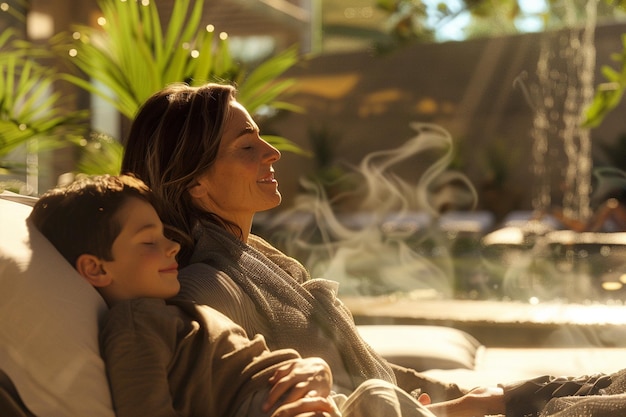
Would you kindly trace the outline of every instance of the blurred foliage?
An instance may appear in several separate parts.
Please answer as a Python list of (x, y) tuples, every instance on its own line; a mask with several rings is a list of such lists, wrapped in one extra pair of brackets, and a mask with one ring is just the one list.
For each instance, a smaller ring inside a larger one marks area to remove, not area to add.
[[(238, 87), (240, 100), (258, 120), (277, 109), (300, 110), (283, 100), (295, 81), (282, 75), (299, 60), (297, 48), (293, 47), (265, 61), (253, 68), (246, 68), (232, 58), (229, 52), (227, 34), (214, 32), (211, 26), (201, 26), (204, 0), (177, 0), (173, 5), (172, 15), (168, 22), (163, 22), (154, 2), (100, 0), (98, 4), (102, 13), (101, 27), (96, 28), (76, 24), (72, 32), (60, 33), (51, 40), (52, 51), (63, 57), (73, 71), (62, 73), (59, 69), (42, 65), (37, 59), (51, 56), (49, 48), (29, 45), (25, 42), (8, 42), (14, 35), (10, 29), (0, 34), (0, 170), (13, 171), (25, 168), (5, 159), (7, 154), (26, 143), (45, 149), (64, 146), (69, 142), (81, 145), (83, 158), (79, 163), (80, 171), (111, 172), (118, 164), (122, 150), (120, 142), (97, 133), (89, 134), (86, 127), (87, 111), (72, 111), (67, 97), (60, 95), (54, 87), (63, 79), (107, 100), (127, 119), (132, 119), (142, 102), (154, 92), (172, 82), (185, 82), (196, 85), (211, 81), (230, 82)], [(420, 0), (376, 0), (376, 6), (387, 13), (388, 43), (380, 49), (391, 49), (413, 41), (433, 41), (438, 30), (465, 12), (472, 17), (465, 29), (467, 38), (482, 36), (487, 26), (491, 35), (519, 32), (519, 20), (531, 17), (544, 23), (538, 30), (557, 29), (585, 18), (586, 0), (561, 1), (546, 0), (547, 8), (530, 16), (521, 5), (523, 0), (460, 0), (457, 4), (441, 1), (431, 6)], [(602, 67), (602, 73), (606, 81), (598, 86), (594, 100), (587, 112), (586, 126), (593, 127), (599, 125), (605, 116), (620, 103), (626, 83), (626, 34), (623, 39), (623, 50), (613, 55), (618, 68)], [(626, 0), (598, 0), (598, 16), (608, 16), (625, 7)], [(281, 137), (265, 136), (267, 140), (283, 151), (307, 154), (301, 148)], [(25, 17), (10, 8), (16, 19), (23, 21)]]
[(587, 109), (585, 114), (586, 118), (584, 122), (584, 126), (592, 128), (599, 126), (607, 115), (618, 106), (622, 99), (626, 85), (626, 34), (622, 34), (622, 51), (612, 54), (611, 59), (618, 63), (617, 70), (608, 65), (602, 67), (601, 72), (605, 80), (597, 86), (593, 100)]
[[(208, 82), (232, 83), (238, 87), (238, 100), (258, 119), (279, 109), (293, 111), (300, 110), (282, 99), (295, 81), (281, 76), (299, 60), (298, 49), (294, 46), (260, 63), (253, 68), (246, 68), (230, 56), (227, 33), (216, 34), (211, 26), (201, 26), (204, 0), (178, 0), (173, 3), (172, 14), (165, 27), (154, 3), (118, 0), (99, 0), (102, 15), (99, 28), (76, 24), (70, 32), (59, 33), (52, 38), (49, 45), (35, 45), (17, 37), (11, 28), (0, 33), (0, 174), (25, 174), (26, 164), (5, 157), (17, 148), (24, 149), (30, 154), (74, 144), (82, 151), (77, 166), (78, 172), (94, 174), (119, 172), (123, 148), (120, 141), (97, 132), (89, 132), (89, 110), (73, 110), (72, 98), (62, 94), (56, 87), (58, 82), (69, 82), (106, 100), (124, 117), (131, 120), (141, 105), (151, 94), (173, 82), (185, 82), (191, 85), (199, 85)], [(284, 138), (276, 136), (264, 137), (280, 150), (308, 155), (306, 151)], [(23, 1), (18, 7), (9, 7), (2, 10), (23, 25), (25, 21), (23, 10), (28, 10), (27, 2)], [(59, 55), (71, 71), (62, 70), (57, 63), (50, 65)]]
[(83, 73), (107, 87), (109, 91), (105, 92), (79, 75), (65, 74), (66, 79), (107, 100), (129, 119), (133, 118), (140, 105), (153, 93), (173, 82), (186, 82), (192, 85), (199, 85), (209, 82), (228, 82), (238, 85), (239, 99), (253, 114), (263, 106), (293, 109), (290, 105), (277, 99), (293, 84), (293, 80), (278, 80), (279, 76), (297, 62), (297, 50), (292, 48), (268, 60), (249, 72), (231, 57), (228, 46), (227, 33), (217, 35), (211, 25), (201, 26), (202, 12), (204, 1), (176, 0), (167, 27), (163, 27), (155, 2), (138, 2), (115, 0), (102, 0), (98, 2), (102, 12), (99, 28), (81, 25), (75, 25), (73, 33), (62, 33), (53, 38), (52, 43), (56, 50)]
[(625, 172), (626, 172), (626, 134), (621, 134), (614, 140), (604, 140), (601, 138), (594, 139), (594, 146), (600, 154), (602, 165), (615, 167)]
[[(376, 6), (388, 14), (387, 22), (389, 41), (385, 44), (376, 45), (378, 50), (384, 52), (414, 42), (434, 41), (437, 33), (453, 20), (464, 14), (470, 16), (469, 22), (464, 28), (465, 40), (488, 35), (495, 36), (524, 32), (520, 23), (529, 18), (541, 23), (534, 29), (538, 31), (555, 30), (582, 24), (588, 18), (587, 7), (596, 2), (598, 20), (610, 17), (623, 16), (626, 11), (626, 0), (570, 0), (566, 2), (558, 0), (545, 0), (545, 8), (532, 12), (525, 11), (522, 5), (525, 0), (461, 0), (453, 7), (450, 2), (440, 1), (433, 7), (427, 7), (428, 3), (421, 0), (376, 0)], [(617, 67), (603, 66), (601, 71), (605, 81), (598, 85), (592, 102), (585, 112), (583, 126), (591, 128), (599, 126), (607, 115), (621, 102), (626, 85), (626, 33), (622, 38), (623, 50), (612, 55), (612, 59), (617, 63)]]
[(106, 173), (114, 174), (120, 172), (121, 168), (121, 162), (123, 155), (123, 147), (121, 143), (110, 136), (98, 133), (92, 133), (88, 139), (82, 138), (74, 143), (82, 148), (81, 159), (77, 162), (76, 171), (88, 175), (96, 175)]
[(308, 132), (308, 137), (315, 169), (308, 179), (317, 183), (323, 188), (327, 196), (331, 198), (338, 192), (353, 190), (356, 186), (347, 174), (347, 171), (338, 163), (337, 154), (337, 148), (341, 141), (341, 135), (331, 130), (328, 126), (323, 125), (318, 127), (309, 127)]
[[(525, 32), (523, 23), (531, 18), (537, 31), (558, 29), (583, 22), (587, 17), (586, 8), (590, 0), (569, 0), (565, 2), (558, 0), (545, 0), (545, 7), (531, 10), (523, 7), (525, 0), (460, 0), (454, 3), (443, 1), (434, 2), (419, 0), (376, 0), (376, 7), (387, 14), (387, 26), (391, 47), (414, 41), (435, 41), (436, 34), (441, 31), (454, 20), (462, 16), (468, 16), (467, 23), (463, 29), (465, 40), (486, 35), (495, 36)], [(597, 6), (597, 13), (600, 18), (623, 14), (626, 9), (626, 0), (599, 0)]]
[(26, 170), (26, 163), (16, 162), (8, 157), (12, 152), (25, 145), (29, 154), (55, 149), (66, 146), (74, 139), (81, 137), (87, 130), (87, 112), (80, 110), (70, 110), (69, 98), (54, 89), (55, 83), (59, 81), (59, 75), (52, 69), (37, 62), (33, 57), (36, 53), (27, 45), (18, 41), (14, 30), (9, 28), (0, 34), (0, 174), (19, 173), (24, 174)]
[[(51, 40), (54, 50), (73, 67), (79, 70), (78, 74), (62, 74), (63, 79), (105, 99), (130, 121), (143, 103), (153, 93), (174, 82), (185, 82), (191, 85), (199, 85), (209, 82), (228, 82), (238, 87), (238, 100), (254, 115), (266, 113), (271, 109), (299, 110), (281, 99), (295, 80), (282, 78), (283, 73), (298, 61), (298, 51), (295, 46), (268, 59), (249, 71), (230, 56), (227, 33), (216, 34), (212, 26), (202, 26), (201, 22), (204, 0), (176, 0), (168, 24), (164, 27), (155, 2), (138, 2), (115, 0), (102, 0), (98, 3), (102, 13), (99, 28), (76, 24), (72, 33), (60, 33)], [(105, 139), (97, 134), (95, 143), (82, 141), (84, 159), (78, 164), (83, 171), (101, 170), (119, 166), (122, 150), (119, 142)], [(306, 154), (300, 147), (282, 137), (267, 136), (267, 140), (281, 150)]]

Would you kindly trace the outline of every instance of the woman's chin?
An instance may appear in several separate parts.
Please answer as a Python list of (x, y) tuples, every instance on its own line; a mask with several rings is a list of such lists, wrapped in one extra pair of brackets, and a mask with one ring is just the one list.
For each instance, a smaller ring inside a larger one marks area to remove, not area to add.
[(273, 209), (277, 207), (281, 204), (281, 197), (279, 193), (277, 197), (271, 201), (269, 201), (265, 204), (256, 212), (260, 212), (269, 210)]

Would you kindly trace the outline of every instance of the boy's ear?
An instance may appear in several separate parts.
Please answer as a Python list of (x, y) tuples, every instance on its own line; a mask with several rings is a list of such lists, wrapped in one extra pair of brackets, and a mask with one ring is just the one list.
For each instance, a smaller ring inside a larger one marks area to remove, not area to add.
[(80, 275), (88, 281), (93, 287), (105, 287), (111, 284), (110, 276), (104, 270), (101, 259), (95, 255), (87, 254), (83, 254), (78, 257), (75, 266)]

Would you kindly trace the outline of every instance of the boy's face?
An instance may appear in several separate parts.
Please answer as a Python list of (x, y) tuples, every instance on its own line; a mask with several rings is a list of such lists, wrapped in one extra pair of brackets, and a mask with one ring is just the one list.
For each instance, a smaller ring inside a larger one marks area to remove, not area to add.
[(181, 248), (179, 244), (166, 238), (163, 233), (163, 225), (158, 215), (152, 205), (140, 199), (132, 197), (128, 199), (116, 215), (117, 220), (121, 226), (121, 231), (115, 240), (112, 247), (113, 261), (102, 261), (102, 268), (110, 280), (110, 284), (100, 289), (110, 305), (117, 301), (142, 297), (161, 298), (168, 298), (177, 294), (180, 288), (178, 280), (178, 267), (175, 257)]

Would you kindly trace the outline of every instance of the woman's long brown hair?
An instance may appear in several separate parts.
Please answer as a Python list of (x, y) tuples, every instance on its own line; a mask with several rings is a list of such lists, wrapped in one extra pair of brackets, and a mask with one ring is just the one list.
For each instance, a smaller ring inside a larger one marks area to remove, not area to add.
[(187, 264), (193, 248), (191, 237), (192, 228), (200, 218), (207, 218), (223, 225), (224, 221), (209, 213), (204, 212), (194, 205), (188, 191), (198, 177), (207, 171), (214, 162), (217, 155), (225, 123), (229, 113), (229, 103), (234, 99), (236, 91), (233, 86), (210, 83), (199, 87), (192, 87), (185, 84), (173, 84), (154, 94), (142, 105), (133, 122), (126, 141), (121, 172), (133, 174), (145, 182), (152, 190), (156, 199), (156, 207), (163, 222), (186, 234), (189, 239), (181, 243), (179, 258), (181, 265)]

